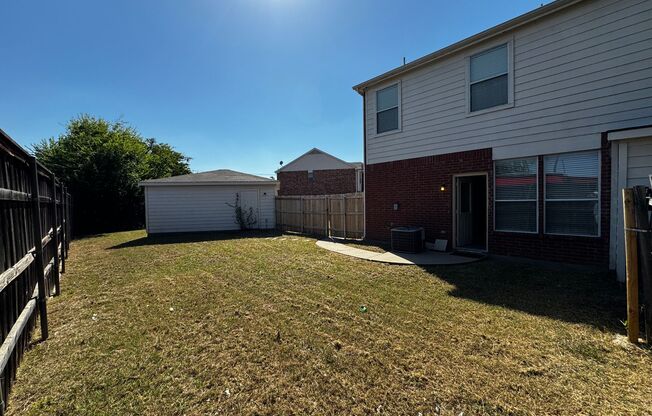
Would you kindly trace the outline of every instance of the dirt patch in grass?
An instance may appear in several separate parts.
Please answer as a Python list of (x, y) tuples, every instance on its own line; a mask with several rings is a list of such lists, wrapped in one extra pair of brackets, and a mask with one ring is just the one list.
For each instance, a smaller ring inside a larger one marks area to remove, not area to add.
[(637, 348), (626, 348), (613, 340), (622, 336), (623, 300), (621, 290), (604, 275), (548, 271), (493, 261), (450, 267), (424, 268), (367, 262), (319, 249), (312, 238), (266, 234), (179, 236), (149, 239), (140, 231), (105, 235), (73, 242), (61, 296), (49, 301), (51, 337), (28, 352), (9, 401), (9, 414), (191, 414), (460, 414), (646, 414), (652, 409), (651, 353)]

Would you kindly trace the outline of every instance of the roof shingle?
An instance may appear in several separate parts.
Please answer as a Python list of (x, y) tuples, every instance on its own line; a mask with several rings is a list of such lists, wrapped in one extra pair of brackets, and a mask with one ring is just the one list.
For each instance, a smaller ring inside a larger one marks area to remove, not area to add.
[(272, 184), (277, 182), (273, 179), (267, 178), (227, 169), (220, 169), (211, 171), (175, 176), (165, 178), (145, 180), (140, 182), (141, 186), (160, 184), (193, 184), (197, 183), (216, 184), (244, 184), (248, 183), (255, 184), (268, 183)]

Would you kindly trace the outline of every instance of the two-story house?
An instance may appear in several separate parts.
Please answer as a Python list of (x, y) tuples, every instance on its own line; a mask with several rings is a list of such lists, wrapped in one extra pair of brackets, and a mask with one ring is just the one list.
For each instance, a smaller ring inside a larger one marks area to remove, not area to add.
[(293, 195), (318, 195), (339, 194), (359, 192), (363, 191), (363, 164), (359, 162), (346, 162), (332, 155), (317, 148), (314, 148), (286, 164), (276, 171), (278, 181), (280, 185), (278, 194), (282, 196)]
[(426, 240), (446, 239), (455, 250), (475, 250), (496, 254), (572, 263), (591, 264), (618, 270), (621, 278), (624, 263), (620, 190), (625, 186), (650, 185), (648, 177), (652, 172), (652, 0), (558, 0), (355, 86), (354, 90), (363, 96), (366, 212), (366, 239), (388, 241), (392, 226), (425, 226)]

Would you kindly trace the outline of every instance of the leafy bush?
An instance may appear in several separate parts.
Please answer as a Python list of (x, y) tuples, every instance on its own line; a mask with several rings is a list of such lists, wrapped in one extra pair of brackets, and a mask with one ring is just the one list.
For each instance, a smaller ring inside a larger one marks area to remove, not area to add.
[(143, 190), (137, 185), (140, 180), (172, 176), (190, 173), (188, 158), (165, 143), (159, 143), (154, 139), (145, 139), (132, 127), (122, 121), (111, 122), (87, 115), (81, 115), (68, 123), (65, 133), (56, 138), (47, 139), (33, 146), (38, 159), (64, 181), (73, 197), (73, 225), (75, 234), (88, 234), (139, 228), (144, 225), (144, 205)]

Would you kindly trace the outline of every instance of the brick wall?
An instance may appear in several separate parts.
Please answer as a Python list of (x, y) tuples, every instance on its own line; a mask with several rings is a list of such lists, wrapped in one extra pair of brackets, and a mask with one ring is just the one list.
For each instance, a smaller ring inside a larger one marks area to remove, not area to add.
[[(552, 236), (543, 234), (543, 158), (539, 157), (539, 234), (506, 233), (493, 231), (493, 165), (491, 149), (485, 149), (368, 165), (366, 169), (366, 239), (389, 242), (391, 228), (395, 226), (425, 226), (427, 240), (432, 241), (437, 238), (447, 239), (451, 247), (453, 235), (453, 215), (452, 211), (453, 193), (453, 174), (487, 172), (489, 176), (488, 239), (490, 253), (572, 263), (591, 264), (608, 267), (610, 195), (610, 153), (606, 137), (603, 137), (601, 182), (601, 237)], [(393, 203), (399, 203), (399, 210), (393, 211)], [(445, 186), (445, 191), (440, 191), (441, 184)]]
[[(493, 163), (491, 149), (483, 149), (478, 151), (463, 152), (368, 165), (366, 169), (366, 237), (371, 240), (389, 241), (391, 228), (395, 226), (425, 226), (427, 240), (432, 241), (438, 238), (452, 240), (452, 180), (454, 174), (477, 172), (491, 172)], [(393, 203), (399, 203), (398, 211), (393, 210)], [(440, 191), (441, 184), (445, 186), (445, 191)]]
[(356, 192), (356, 169), (333, 169), (331, 170), (317, 170), (313, 171), (313, 180), (309, 179), (308, 171), (301, 171), (279, 172), (277, 176), (280, 183), (279, 195), (317, 195), (332, 194), (351, 193)]

